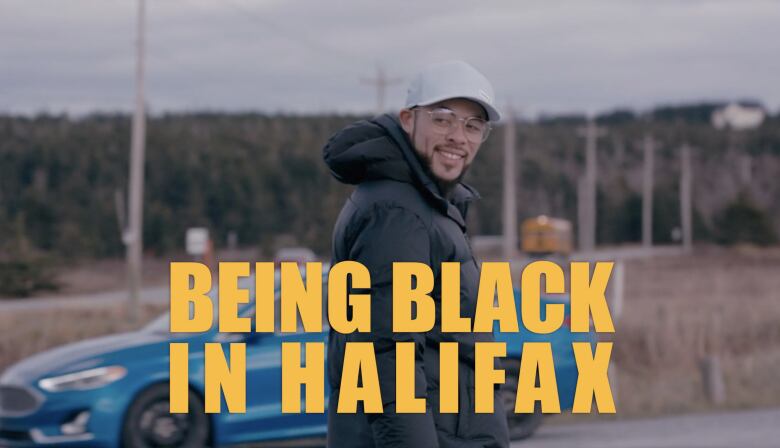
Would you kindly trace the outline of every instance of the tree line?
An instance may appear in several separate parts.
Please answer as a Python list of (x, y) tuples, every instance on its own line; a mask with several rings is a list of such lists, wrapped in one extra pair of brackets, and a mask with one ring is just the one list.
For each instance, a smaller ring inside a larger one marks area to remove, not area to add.
[[(350, 187), (335, 182), (321, 159), (321, 149), (328, 137), (344, 126), (363, 117), (338, 115), (272, 115), (256, 113), (171, 113), (148, 118), (144, 208), (144, 248), (158, 255), (183, 249), (186, 228), (196, 226), (209, 227), (217, 247), (224, 246), (228, 234), (235, 231), (240, 245), (257, 245), (269, 254), (280, 240), (307, 246), (326, 257), (329, 252), (332, 226)], [(598, 143), (598, 244), (615, 244), (640, 241), (641, 225), (642, 138), (650, 133), (659, 141), (655, 163), (654, 240), (661, 243), (674, 241), (674, 228), (679, 226), (679, 149), (685, 142), (693, 147), (694, 238), (702, 242), (775, 244), (780, 226), (780, 184), (780, 117), (771, 117), (757, 130), (733, 132), (711, 128), (706, 104), (660, 108), (648, 115), (620, 109), (600, 115), (596, 120), (608, 130)], [(115, 257), (124, 253), (117, 215), (117, 197), (125, 197), (128, 173), (130, 116), (121, 114), (99, 114), (76, 118), (63, 115), (0, 116), (0, 257), (11, 258), (13, 254), (33, 252), (71, 257)], [(542, 118), (516, 126), (519, 219), (545, 213), (577, 222), (577, 181), (584, 172), (584, 141), (577, 131), (586, 118), (574, 115)], [(501, 230), (503, 128), (499, 126), (483, 146), (466, 179), (479, 190), (483, 198), (474, 205), (467, 220), (472, 234), (498, 234)]]

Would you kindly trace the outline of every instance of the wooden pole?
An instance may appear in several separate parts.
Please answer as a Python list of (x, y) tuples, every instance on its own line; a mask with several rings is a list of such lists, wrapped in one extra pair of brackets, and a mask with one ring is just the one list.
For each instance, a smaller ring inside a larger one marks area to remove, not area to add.
[(139, 319), (139, 295), (142, 279), (143, 209), (143, 190), (145, 147), (145, 94), (144, 89), (145, 41), (144, 37), (145, 29), (145, 0), (138, 0), (136, 80), (136, 99), (132, 125), (130, 166), (129, 225), (125, 239), (127, 246), (128, 290), (128, 319), (135, 324)]
[(683, 251), (689, 253), (692, 249), (692, 185), (691, 162), (691, 148), (686, 144), (681, 147), (681, 167), (680, 190), (681, 219), (682, 241)]
[(580, 251), (591, 251), (595, 248), (596, 232), (596, 214), (597, 160), (597, 139), (605, 134), (605, 130), (596, 126), (595, 120), (590, 116), (585, 127), (579, 130), (580, 134), (583, 135), (586, 141), (585, 149), (586, 153), (586, 166), (585, 172), (578, 190), (578, 231)]
[(647, 135), (643, 141), (644, 155), (643, 178), (642, 223), (642, 244), (645, 249), (650, 249), (652, 246), (652, 222), (653, 200), (653, 187), (654, 159), (655, 141), (651, 135)]
[(516, 195), (517, 197), (516, 184), (516, 147), (515, 134), (516, 130), (515, 125), (516, 117), (513, 109), (510, 104), (508, 108), (507, 119), (504, 136), (503, 197), (503, 255), (505, 261), (509, 261), (514, 258), (517, 248), (518, 233)]

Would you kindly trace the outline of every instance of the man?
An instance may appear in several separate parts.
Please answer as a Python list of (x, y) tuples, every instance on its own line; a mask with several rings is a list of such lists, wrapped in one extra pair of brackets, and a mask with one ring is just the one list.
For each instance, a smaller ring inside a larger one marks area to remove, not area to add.
[[(492, 86), (482, 74), (464, 62), (455, 61), (430, 66), (414, 78), (410, 85), (404, 109), (395, 117), (388, 114), (349, 126), (333, 136), (323, 150), (325, 161), (338, 181), (358, 185), (340, 213), (333, 235), (333, 263), (351, 259), (365, 265), (371, 273), (371, 332), (345, 335), (331, 330), (328, 350), (329, 378), (331, 389), (328, 420), (328, 446), (336, 448), (363, 447), (505, 447), (509, 444), (505, 413), (497, 396), (494, 414), (476, 414), (474, 410), (474, 343), (494, 340), (490, 333), (442, 333), (440, 324), (441, 262), (460, 262), (461, 315), (473, 318), (475, 312), (479, 273), (466, 236), (465, 220), (468, 204), (478, 196), (473, 189), (460, 182), (490, 131), (490, 123), (501, 118), (495, 107)], [(431, 295), (438, 305), (435, 329), (427, 333), (393, 333), (392, 328), (392, 262), (417, 262), (427, 264), (434, 272), (435, 286)], [(383, 405), (383, 413), (366, 413), (359, 405), (357, 414), (337, 413), (344, 351), (346, 342), (373, 342)], [(427, 413), (395, 413), (395, 342), (412, 342), (416, 343), (415, 396), (426, 399)], [(459, 342), (459, 413), (439, 413), (439, 377), (452, 372), (439, 372), (439, 342)]]

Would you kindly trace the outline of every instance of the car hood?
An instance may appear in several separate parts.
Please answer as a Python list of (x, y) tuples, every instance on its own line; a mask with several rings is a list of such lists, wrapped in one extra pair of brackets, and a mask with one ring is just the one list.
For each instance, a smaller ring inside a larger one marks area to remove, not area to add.
[(139, 332), (125, 333), (95, 338), (58, 347), (33, 355), (9, 367), (0, 377), (0, 384), (11, 384), (30, 383), (36, 381), (42, 377), (69, 373), (104, 365), (113, 361), (121, 356), (123, 363), (136, 358), (130, 355), (125, 351), (155, 345), (164, 346), (166, 350), (170, 336), (166, 334), (147, 332)]

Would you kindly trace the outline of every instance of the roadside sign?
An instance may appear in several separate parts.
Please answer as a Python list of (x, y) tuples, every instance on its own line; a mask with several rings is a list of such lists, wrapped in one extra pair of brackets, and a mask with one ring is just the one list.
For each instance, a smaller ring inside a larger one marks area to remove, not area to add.
[(194, 228), (188, 228), (186, 232), (186, 252), (190, 255), (202, 255), (206, 253), (208, 245), (209, 237), (208, 228), (196, 227)]

